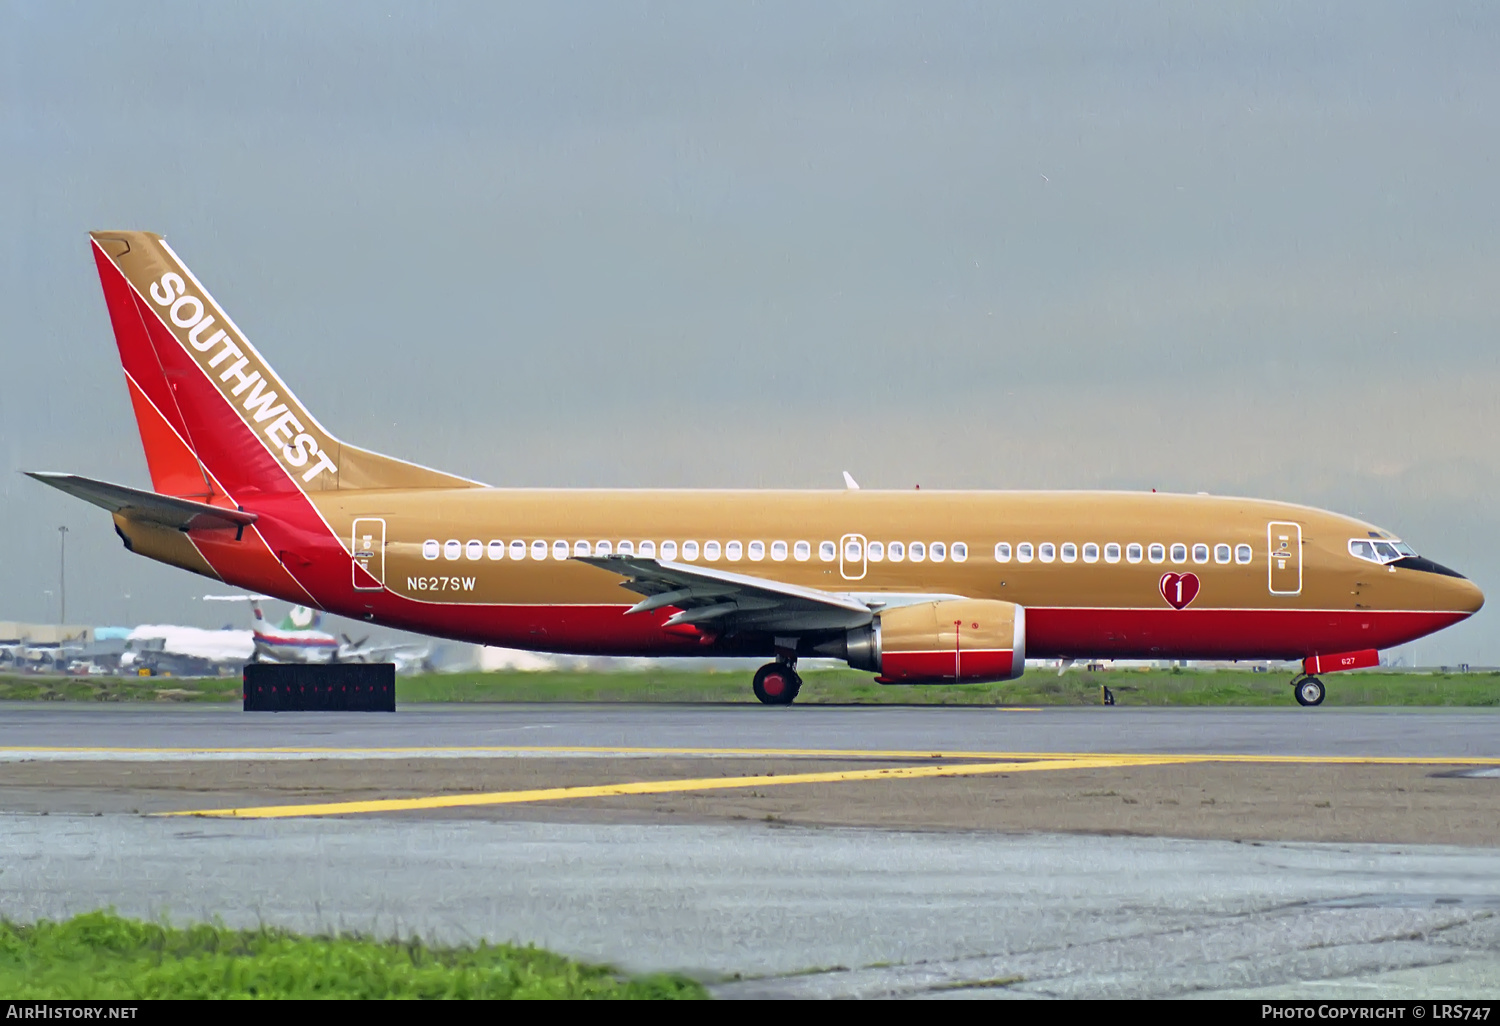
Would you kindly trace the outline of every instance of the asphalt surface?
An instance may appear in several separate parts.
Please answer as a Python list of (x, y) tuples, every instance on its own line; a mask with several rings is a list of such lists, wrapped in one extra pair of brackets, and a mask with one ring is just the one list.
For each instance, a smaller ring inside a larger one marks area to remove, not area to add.
[(95, 761), (76, 759), (21, 761), (0, 764), (0, 810), (52, 814), (189, 814), (210, 818), (293, 818), (355, 816), (679, 825), (750, 822), (967, 832), (1119, 834), (1224, 840), (1467, 845), (1500, 849), (1500, 817), (1495, 816), (1498, 778), (1475, 776), (1476, 767), (1423, 764), (1187, 761), (1141, 764), (1115, 757), (1048, 760), (808, 757), (553, 756), (541, 758), (216, 759)]
[[(246, 714), (224, 707), (0, 705), (0, 915), (23, 921), (112, 906), (124, 914), (471, 941), (480, 938), (536, 943), (633, 970), (685, 969), (711, 980), (722, 997), (1500, 997), (1500, 710), (785, 708), (743, 706), (409, 706), (394, 714)], [(152, 812), (205, 809), (228, 803), (350, 802), (341, 814), (285, 819), (166, 818)], [(1073, 753), (1025, 768), (1024, 756), (987, 775), (871, 776), (1007, 754)], [(622, 793), (608, 787), (625, 782), (765, 774), (739, 791), (684, 787), (673, 793)], [(475, 808), (478, 791), (584, 788), (566, 798)], [(1166, 756), (1280, 756), (1281, 762), (1171, 761)], [(424, 795), (456, 799), (459, 808), (421, 810)], [(813, 783), (786, 782), (787, 774), (847, 774)], [(1129, 763), (1129, 753), (1164, 756), (1155, 763)]]
[(965, 707), (801, 707), (626, 705), (409, 706), (392, 713), (244, 713), (226, 706), (98, 706), (15, 703), (0, 708), (0, 749), (34, 750), (48, 747), (137, 748), (456, 748), (482, 746), (896, 750), (1028, 752), (1233, 753), (1254, 754), (1500, 757), (1500, 710), (1364, 709), (1049, 708), (1036, 711)]
[(219, 916), (232, 925), (276, 924), (303, 930), (357, 930), (449, 941), (520, 940), (633, 969), (688, 969), (716, 982), (721, 996), (991, 996), (1142, 997), (1208, 995), (1230, 989), (1265, 994), (1323, 993), (1418, 997), (1500, 995), (1500, 850), (1233, 843), (1142, 838), (850, 830), (768, 826), (669, 826), (431, 821), (370, 818), (259, 822), (0, 815), (0, 907), (13, 918), (55, 917), (109, 905), (126, 914), (189, 921)]

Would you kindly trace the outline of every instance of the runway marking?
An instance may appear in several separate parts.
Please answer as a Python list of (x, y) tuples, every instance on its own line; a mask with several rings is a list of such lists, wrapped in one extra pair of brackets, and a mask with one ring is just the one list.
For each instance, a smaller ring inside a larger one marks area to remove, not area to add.
[(1321, 764), (1455, 765), (1500, 766), (1500, 757), (1458, 756), (1275, 755), (1227, 753), (1134, 753), (937, 750), (879, 750), (857, 749), (589, 746), (476, 746), (322, 747), (158, 747), (0, 746), (0, 761), (67, 759), (71, 760), (274, 759), (462, 758), (539, 756), (718, 757), (753, 757), (873, 759), (1066, 760), (1102, 758), (1158, 762), (1165, 758), (1198, 761)]
[[(634, 782), (500, 792), (472, 795), (442, 795), (405, 799), (381, 799), (309, 804), (190, 810), (157, 814), (167, 816), (197, 816), (250, 819), (289, 818), (487, 806), (627, 795), (660, 794), (807, 784), (987, 775), (1021, 772), (1240, 762), (1295, 764), (1316, 763), (1423, 765), (1477, 765), (1473, 760), (1383, 757), (1310, 757), (1183, 755), (1093, 754), (1057, 757), (1033, 757), (1023, 761), (986, 762), (788, 774)], [(1498, 764), (1500, 760), (1490, 759), (1477, 764)]]
[[(981, 775), (1064, 769), (1105, 768), (1142, 764), (1139, 757), (1132, 757), (1128, 762), (1115, 757), (1092, 757), (1075, 759), (918, 766), (767, 776), (749, 776), (636, 782), (464, 795), (445, 795), (406, 799), (385, 799), (309, 804), (180, 811), (156, 814), (163, 816), (194, 816), (248, 819), (269, 819), (487, 806), (600, 797), (768, 787), (803, 784)], [(1175, 761), (1174, 757), (1157, 757), (1157, 761)]]

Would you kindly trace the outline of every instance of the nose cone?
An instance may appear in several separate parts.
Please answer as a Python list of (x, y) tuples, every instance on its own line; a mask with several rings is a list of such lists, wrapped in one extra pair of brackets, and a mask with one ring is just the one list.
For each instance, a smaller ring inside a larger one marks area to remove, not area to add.
[(1470, 580), (1463, 578), (1444, 578), (1440, 588), (1440, 593), (1450, 604), (1447, 608), (1470, 615), (1479, 611), (1484, 603), (1484, 596), (1481, 590)]

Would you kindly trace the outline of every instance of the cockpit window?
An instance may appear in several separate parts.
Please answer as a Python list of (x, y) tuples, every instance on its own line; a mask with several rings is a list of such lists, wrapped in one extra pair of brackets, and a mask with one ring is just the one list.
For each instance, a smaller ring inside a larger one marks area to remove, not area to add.
[(1416, 553), (1409, 545), (1395, 540), (1373, 540), (1356, 538), (1350, 540), (1348, 545), (1350, 554), (1362, 560), (1383, 565), (1408, 557), (1415, 557)]

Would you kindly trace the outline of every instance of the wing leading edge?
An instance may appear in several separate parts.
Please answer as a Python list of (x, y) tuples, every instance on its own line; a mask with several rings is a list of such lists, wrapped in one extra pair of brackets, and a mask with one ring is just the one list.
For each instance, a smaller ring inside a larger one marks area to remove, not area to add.
[(792, 634), (850, 629), (870, 623), (874, 615), (871, 606), (854, 597), (726, 571), (641, 557), (613, 555), (573, 559), (625, 577), (620, 586), (645, 597), (626, 612), (633, 615), (667, 607), (678, 609), (663, 626), (711, 624), (745, 630)]

